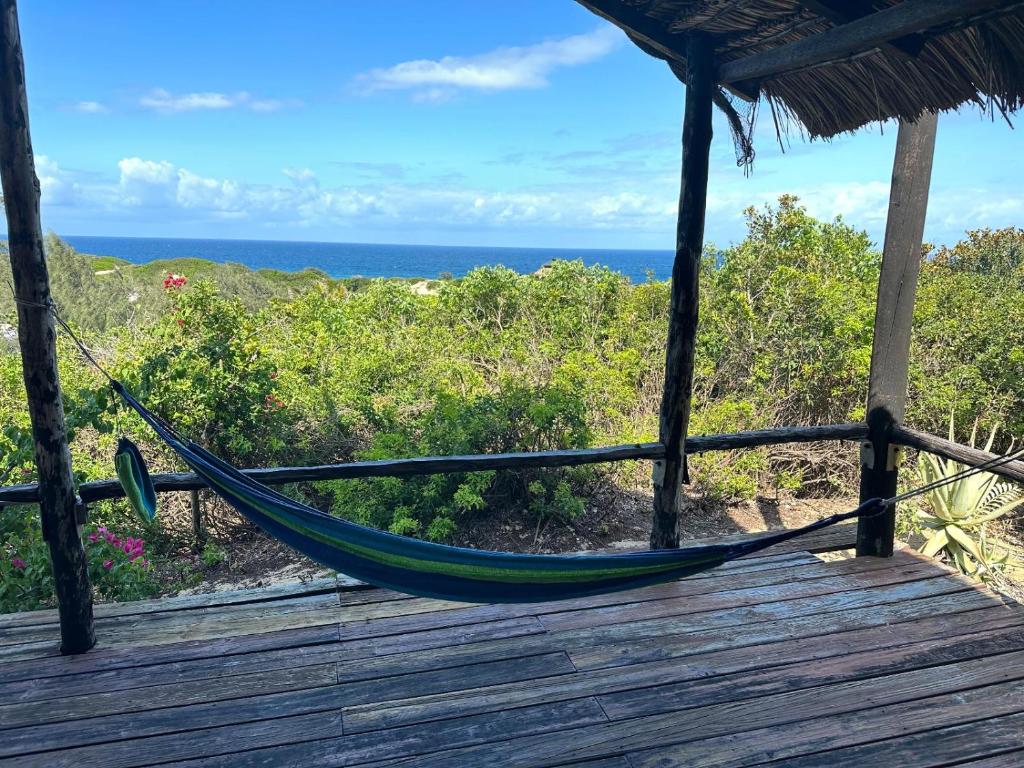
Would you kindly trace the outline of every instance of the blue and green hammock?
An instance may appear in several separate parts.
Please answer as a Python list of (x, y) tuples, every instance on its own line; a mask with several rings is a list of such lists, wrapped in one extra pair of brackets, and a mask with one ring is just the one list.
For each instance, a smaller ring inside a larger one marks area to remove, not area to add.
[[(719, 566), (724, 563), (845, 520), (881, 512), (886, 504), (880, 499), (871, 499), (850, 512), (834, 515), (801, 528), (772, 533), (739, 543), (604, 555), (532, 555), (485, 551), (442, 545), (395, 535), (353, 523), (300, 503), (256, 481), (193, 442), (179, 437), (168, 423), (145, 408), (119, 382), (111, 380), (114, 389), (216, 494), (264, 531), (325, 566), (375, 585), (421, 596), (476, 603), (518, 603), (552, 601), (625, 590), (665, 582)], [(130, 503), (145, 520), (152, 520), (156, 512), (156, 496), (142, 456), (131, 442), (122, 438), (114, 463)]]

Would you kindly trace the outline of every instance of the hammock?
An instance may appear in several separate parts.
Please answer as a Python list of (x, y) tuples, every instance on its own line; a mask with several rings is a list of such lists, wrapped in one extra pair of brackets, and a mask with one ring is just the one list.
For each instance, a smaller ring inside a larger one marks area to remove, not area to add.
[[(325, 566), (374, 585), (414, 595), (475, 603), (519, 603), (561, 600), (630, 589), (668, 581), (703, 571), (771, 546), (854, 517), (882, 512), (887, 504), (881, 499), (871, 499), (850, 512), (834, 515), (801, 528), (773, 533), (739, 543), (605, 555), (536, 555), (495, 552), (448, 546), (396, 535), (349, 522), (300, 503), (256, 481), (193, 442), (179, 437), (170, 425), (140, 404), (119, 382), (111, 380), (112, 387), (216, 494), (264, 531)], [(127, 497), (145, 521), (155, 515), (155, 494), (140, 453), (128, 440), (122, 438), (115, 461)]]

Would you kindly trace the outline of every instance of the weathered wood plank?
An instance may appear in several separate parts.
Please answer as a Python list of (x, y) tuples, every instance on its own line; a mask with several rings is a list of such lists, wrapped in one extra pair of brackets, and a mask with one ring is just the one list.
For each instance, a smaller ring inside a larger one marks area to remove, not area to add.
[[(143, 667), (129, 673), (121, 668), (48, 678), (23, 680), (5, 684), (4, 692), (8, 702), (34, 701), (86, 694), (92, 692), (110, 692), (135, 687), (139, 678), (143, 678), (148, 686), (206, 680), (213, 684), (221, 678), (233, 675), (321, 664), (327, 662), (347, 662), (358, 668), (362, 659), (380, 654), (377, 645), (329, 643), (184, 661), (175, 661)], [(403, 652), (425, 651), (441, 647), (450, 647), (492, 639), (508, 639), (544, 633), (545, 629), (535, 617), (520, 617), (475, 625), (454, 627), (420, 633), (404, 638)]]
[(760, 695), (898, 671), (1024, 648), (1024, 614), (1006, 616), (1001, 612), (984, 618), (961, 614), (891, 627), (887, 626), (723, 650), (661, 661), (579, 672), (568, 677), (533, 680), (435, 696), (344, 708), (346, 733), (384, 729), (401, 725), (557, 700), (596, 696), (610, 719), (621, 719), (703, 704), (742, 699), (746, 689)]
[[(109, 669), (125, 669), (172, 661), (217, 658), (227, 655), (303, 647), (339, 641), (337, 624), (276, 631), (240, 637), (225, 637), (213, 640), (185, 641), (147, 648), (144, 654), (131, 647), (94, 649), (89, 654), (73, 658), (61, 658), (51, 642), (42, 643), (48, 650), (17, 658), (13, 653), (0, 668), (0, 683), (68, 674), (80, 674)], [(0, 659), (5, 648), (0, 647)], [(17, 649), (23, 646), (12, 646)]]
[[(746, 644), (750, 645), (788, 637), (799, 638), (914, 620), (928, 610), (967, 610), (991, 607), (998, 604), (983, 593), (957, 590), (943, 590), (941, 581), (932, 580), (901, 586), (888, 592), (889, 602), (868, 600), (848, 609), (836, 604), (833, 610), (822, 614), (813, 604), (809, 610), (787, 615), (784, 611), (771, 620), (748, 623), (742, 622), (730, 626), (727, 634), (713, 626), (690, 627), (685, 617), (615, 626), (623, 630), (605, 636), (595, 630), (577, 630), (578, 634), (591, 633), (585, 641), (570, 649), (571, 658), (578, 669), (593, 669), (691, 655), (695, 646), (711, 650)], [(603, 643), (597, 642), (595, 636), (605, 639)]]
[[(1007, 673), (987, 659), (888, 676), (884, 687), (873, 681), (859, 681), (658, 715), (593, 725), (562, 732), (557, 740), (531, 736), (417, 756), (415, 764), (420, 768), (442, 768), (471, 765), (475, 768), (495, 768), (512, 764), (526, 768), (539, 768), (598, 757), (627, 754), (634, 768), (746, 766), (873, 740), (901, 733), (912, 733), (959, 723), (972, 713), (986, 717), (1014, 714), (1024, 709), (1024, 681), (992, 682), (1007, 678)], [(406, 760), (384, 760), (372, 766), (412, 764)], [(873, 706), (857, 711), (868, 699)]]
[[(909, 359), (915, 295), (922, 254), (922, 241), (926, 214), (937, 125), (937, 114), (926, 112), (913, 124), (900, 120), (894, 160), (882, 263), (878, 284), (869, 382), (866, 408), (869, 433), (865, 446), (870, 446), (870, 453), (862, 454), (859, 500), (894, 497), (897, 490), (898, 471), (890, 442), (891, 428), (903, 420), (908, 384)], [(885, 512), (858, 521), (857, 555), (887, 557), (893, 553), (896, 507), (891, 505)]]
[[(94, 607), (94, 614), (97, 618), (183, 611), (198, 608), (274, 601), (280, 599), (325, 594), (337, 591), (337, 582), (335, 577), (301, 582), (293, 582), (264, 587), (186, 595), (127, 602), (98, 603)], [(52, 609), (6, 614), (0, 614), (0, 634), (6, 627), (48, 624), (54, 624), (58, 619), (57, 612)]]
[(492, 659), (564, 649), (568, 650), (577, 666), (584, 665), (594, 668), (689, 656), (736, 647), (750, 646), (861, 628), (912, 621), (938, 613), (945, 615), (993, 606), (993, 600), (980, 592), (959, 592), (896, 603), (880, 611), (875, 604), (864, 609), (779, 619), (774, 621), (735, 626), (725, 633), (718, 627), (696, 627), (684, 619), (663, 619), (604, 628), (591, 628), (509, 640), (497, 640), (451, 648), (439, 648), (428, 654), (400, 654), (374, 659), (364, 659), (355, 665), (339, 664), (339, 675), (369, 676), (429, 668), (450, 667)]
[[(956, 443), (900, 424), (892, 426), (891, 437), (894, 443), (924, 451), (970, 466), (976, 466), (1000, 457), (990, 452)], [(1016, 460), (993, 466), (988, 471), (1019, 483), (1024, 482), (1024, 461)]]
[[(76, 745), (99, 744), (95, 750), (72, 750), (76, 758), (90, 765), (100, 754), (108, 764), (111, 754), (109, 742), (119, 737), (131, 740), (125, 747), (125, 753), (142, 752), (150, 760), (148, 749), (140, 739), (216, 726), (241, 725), (288, 716), (337, 711), (344, 706), (359, 703), (383, 702), (396, 697), (415, 697), (457, 690), (464, 686), (479, 687), (559, 674), (567, 675), (574, 670), (564, 654), (553, 653), (512, 660), (467, 666), (456, 670), (431, 671), (358, 682), (264, 695), (247, 695), (237, 699), (213, 701), (173, 707), (155, 705), (151, 708), (73, 721), (62, 720), (41, 726), (31, 726), (4, 731), (0, 755), (66, 748)], [(162, 755), (163, 760), (202, 756), (201, 742), (190, 732), (177, 752)]]
[[(547, 611), (556, 611), (564, 606), (555, 603), (545, 604), (479, 606), (463, 607), (444, 605), (448, 610), (432, 611), (429, 604), (410, 601), (416, 610), (409, 610), (397, 605), (398, 615), (380, 615), (376, 618), (363, 622), (349, 622), (342, 625), (340, 630), (342, 640), (398, 634), (445, 626), (451, 626), (493, 619), (497, 617), (524, 614), (544, 616)], [(573, 602), (580, 607), (593, 607), (631, 602), (631, 593), (618, 593), (614, 595), (599, 596)], [(677, 589), (686, 595), (688, 580), (681, 580), (668, 585), (667, 589)], [(829, 565), (838, 572), (849, 567), (842, 562)], [(659, 598), (666, 594), (658, 587), (651, 587)], [(934, 576), (943, 575), (945, 571), (935, 568)], [(697, 595), (700, 591), (689, 593)]]
[[(134, 647), (166, 644), (186, 640), (215, 639), (231, 635), (235, 636), (264, 633), (282, 629), (334, 624), (341, 620), (342, 610), (334, 593), (269, 602), (201, 608), (186, 612), (175, 612), (136, 616), (118, 616), (98, 619), (95, 624), (102, 634), (102, 648), (113, 648), (129, 645)], [(0, 646), (42, 641), (53, 637), (54, 631), (52, 625), (30, 625), (5, 628), (0, 634)]]
[(212, 768), (216, 766), (239, 768), (292, 765), (308, 768), (325, 768), (343, 765), (364, 764), (398, 757), (416, 762), (420, 756), (446, 745), (481, 745), (510, 734), (528, 734), (553, 739), (562, 731), (588, 724), (604, 722), (604, 717), (595, 701), (585, 700), (520, 709), (505, 713), (465, 717), (442, 722), (396, 729), (383, 740), (379, 734), (357, 734), (329, 740), (313, 741), (276, 748), (253, 750), (170, 764), (169, 768)]
[[(853, 549), (856, 542), (856, 522), (837, 524), (773, 546), (760, 552), (749, 555), (747, 559), (751, 559), (766, 555), (801, 552), (816, 553)], [(686, 546), (700, 545), (716, 543), (739, 543), (760, 537), (764, 532), (730, 534), (725, 536), (687, 541)]]
[(689, 613), (718, 610), (725, 607), (754, 606), (809, 597), (869, 589), (876, 586), (896, 584), (936, 577), (935, 568), (929, 564), (916, 563), (897, 567), (884, 568), (866, 572), (800, 581), (781, 581), (773, 584), (738, 588), (707, 594), (701, 594), (660, 600), (654, 603), (629, 603), (611, 607), (568, 611), (542, 615), (541, 621), (548, 630), (557, 630), (601, 626)]
[(107, 693), (96, 693), (53, 700), (12, 704), (0, 704), (0, 729), (90, 717), (212, 701), (233, 699), (262, 694), (337, 685), (335, 663), (325, 663), (319, 665), (232, 676), (224, 679), (213, 687), (202, 681), (198, 684), (179, 684), (145, 687)]
[(177, 754), (190, 754), (194, 746), (211, 755), (230, 754), (243, 747), (250, 748), (335, 737), (342, 733), (341, 716), (336, 712), (327, 711), (304, 715), (281, 717), (244, 726), (221, 728), (199, 728), (188, 733), (187, 737), (173, 734), (15, 757), (5, 760), (4, 764), (13, 768), (79, 768), (84, 765), (99, 768), (131, 768), (174, 759)]
[(678, 516), (681, 487), (685, 476), (686, 445), (691, 403), (699, 300), (699, 278), (706, 208), (710, 149), (712, 138), (712, 102), (714, 90), (714, 64), (712, 43), (708, 37), (693, 33), (686, 37), (686, 82), (682, 140), (681, 186), (678, 207), (676, 248), (671, 279), (671, 292), (664, 383), (659, 422), (659, 439), (664, 448), (664, 454), (654, 472), (654, 510), (650, 540), (651, 549), (677, 547), (679, 543)]
[[(959, 768), (1020, 768), (1024, 763), (1024, 753), (1019, 751), (1007, 752), (1003, 750), (1024, 750), (1024, 714), (1014, 714), (897, 737), (866, 744), (788, 760), (786, 764), (787, 768), (816, 768), (822, 765), (842, 766), (849, 765), (912, 766), (916, 768), (932, 768), (955, 765)], [(1002, 753), (987, 757), (983, 757), (995, 752)]]
[[(789, 761), (802, 756), (870, 742), (958, 725), (964, 722), (1017, 714), (1024, 708), (1024, 683), (1016, 681), (957, 691), (899, 703), (782, 724), (630, 754), (630, 761), (637, 768), (683, 764), (697, 768), (720, 766), (738, 767), (779, 760)], [(870, 693), (872, 702), (880, 687)]]
[[(1005, 748), (1003, 744), (1008, 742), (1013, 744), (1012, 739), (1024, 732), (1024, 715), (1012, 715), (1006, 717), (972, 723), (949, 729), (941, 729), (935, 732), (937, 736), (935, 740), (939, 745), (946, 737), (956, 741), (974, 738), (974, 730), (982, 731), (983, 737), (995, 737), (996, 743), (990, 747), (986, 744), (978, 745), (987, 751), (994, 751)], [(956, 762), (957, 768), (1018, 768), (1024, 764), (1024, 752), (1015, 750), (1000, 753), (967, 762)], [(1004, 733), (1008, 737), (1005, 742), (1000, 739), (997, 733)]]
[(332, 687), (334, 707), (419, 695), (455, 689), (462, 685), (479, 685), (575, 672), (565, 652), (559, 651), (515, 658), (484, 662), (453, 669), (427, 670), (339, 684), (336, 665), (332, 663), (225, 677), (212, 686), (206, 681), (155, 686), (103, 694), (97, 693), (39, 702), (0, 705), (0, 729), (18, 726), (134, 712), (251, 697), (287, 691), (298, 691), (327, 686)]

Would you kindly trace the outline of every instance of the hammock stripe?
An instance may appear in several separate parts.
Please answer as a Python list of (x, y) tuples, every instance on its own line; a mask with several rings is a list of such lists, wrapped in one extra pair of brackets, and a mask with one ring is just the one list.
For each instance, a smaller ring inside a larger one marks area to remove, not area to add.
[(560, 600), (631, 589), (672, 580), (709, 569), (764, 548), (859, 515), (877, 512), (880, 500), (870, 500), (851, 512), (834, 515), (801, 528), (774, 533), (741, 543), (604, 555), (535, 555), (485, 551), (443, 545), (395, 535), (350, 522), (298, 502), (258, 482), (191, 441), (179, 437), (170, 425), (141, 405), (119, 382), (113, 381), (114, 390), (124, 399), (210, 488), (246, 518), (276, 538), (323, 565), (372, 584), (415, 595), (473, 603), (518, 603)]

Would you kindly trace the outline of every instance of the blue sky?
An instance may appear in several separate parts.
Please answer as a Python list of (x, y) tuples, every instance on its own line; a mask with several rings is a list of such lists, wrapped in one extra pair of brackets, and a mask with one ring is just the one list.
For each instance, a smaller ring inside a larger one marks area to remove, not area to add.
[[(621, 33), (570, 0), (431, 0), (248, 2), (34, 0), (20, 4), (37, 171), (42, 184), (44, 225), (60, 234), (230, 238), (602, 248), (667, 248), (673, 246), (683, 89), (664, 64), (632, 47)], [(743, 238), (743, 208), (795, 192), (816, 216), (841, 216), (881, 240), (896, 127), (890, 125), (835, 140), (805, 144), (797, 136), (783, 155), (766, 111), (756, 130), (758, 156), (750, 179), (735, 166), (729, 134), (717, 116), (706, 235), (720, 246)], [(968, 227), (1024, 225), (1024, 135), (968, 109), (941, 117), (926, 239), (953, 243)]]

